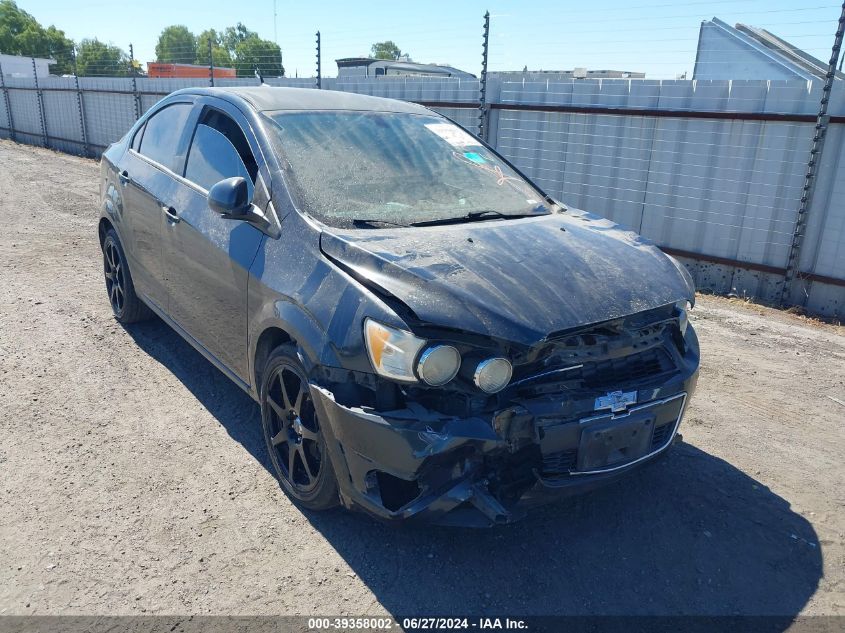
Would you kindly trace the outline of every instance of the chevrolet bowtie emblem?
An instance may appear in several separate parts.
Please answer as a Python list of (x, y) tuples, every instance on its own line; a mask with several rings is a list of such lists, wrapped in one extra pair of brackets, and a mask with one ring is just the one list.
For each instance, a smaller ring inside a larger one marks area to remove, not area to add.
[(629, 392), (615, 391), (596, 398), (594, 405), (594, 410), (598, 411), (605, 410), (609, 410), (614, 413), (624, 412), (628, 406), (637, 403), (637, 391)]

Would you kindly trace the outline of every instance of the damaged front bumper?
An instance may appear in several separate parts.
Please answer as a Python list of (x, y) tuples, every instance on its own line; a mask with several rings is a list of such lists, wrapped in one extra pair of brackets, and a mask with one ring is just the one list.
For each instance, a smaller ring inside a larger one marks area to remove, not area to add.
[(411, 519), (451, 525), (484, 526), (511, 522), (523, 517), (527, 508), (603, 485), (660, 456), (674, 441), (687, 403), (694, 390), (698, 374), (698, 343), (690, 327), (683, 364), (675, 375), (660, 384), (646, 382), (623, 393), (630, 401), (606, 409), (593, 393), (549, 395), (518, 403), (487, 416), (460, 418), (443, 415), (412, 402), (398, 411), (380, 412), (339, 404), (329, 389), (312, 383), (312, 392), (345, 507), (361, 509), (382, 519), (395, 521)]

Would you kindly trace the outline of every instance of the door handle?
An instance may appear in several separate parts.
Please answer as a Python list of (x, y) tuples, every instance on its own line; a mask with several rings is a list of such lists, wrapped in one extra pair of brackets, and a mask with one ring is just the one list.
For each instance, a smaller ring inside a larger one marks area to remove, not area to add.
[(119, 179), (121, 183), (125, 185), (131, 181), (128, 171), (124, 170), (118, 174)]
[(180, 222), (181, 220), (175, 209), (171, 206), (166, 206), (162, 205), (161, 207), (162, 211), (170, 222), (174, 224)]

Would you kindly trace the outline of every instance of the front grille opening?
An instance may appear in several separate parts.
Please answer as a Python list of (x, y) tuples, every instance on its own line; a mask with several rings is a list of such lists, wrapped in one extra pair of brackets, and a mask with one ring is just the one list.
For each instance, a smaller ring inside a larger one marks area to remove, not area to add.
[(590, 362), (583, 362), (583, 366), (566, 371), (560, 371), (547, 367), (524, 370), (515, 381), (523, 383), (517, 387), (520, 393), (551, 393), (550, 389), (559, 389), (561, 383), (565, 383), (568, 389), (584, 389), (592, 391), (611, 391), (658, 378), (665, 378), (677, 370), (674, 361), (663, 347), (656, 347), (619, 358)]
[(671, 436), (674, 422), (672, 422), (656, 427), (653, 432), (651, 447), (653, 451), (665, 445), (669, 440)]
[(671, 359), (662, 348), (654, 348), (649, 350), (620, 358), (586, 364), (581, 370), (581, 376), (585, 387), (593, 389), (612, 388), (663, 374), (674, 369)]
[[(542, 470), (543, 474), (548, 476), (569, 474), (572, 471), (576, 470), (578, 450), (570, 450), (547, 454), (543, 456), (542, 465)], [(673, 421), (654, 428), (652, 437), (650, 453), (662, 449), (670, 441), (675, 422)]]
[(575, 469), (577, 462), (577, 450), (573, 450), (547, 454), (543, 458), (543, 473), (546, 475), (555, 475), (566, 474)]
[(414, 480), (404, 480), (384, 472), (380, 471), (376, 471), (376, 478), (383, 506), (389, 510), (394, 511), (406, 505), (418, 497), (421, 492), (418, 482)]

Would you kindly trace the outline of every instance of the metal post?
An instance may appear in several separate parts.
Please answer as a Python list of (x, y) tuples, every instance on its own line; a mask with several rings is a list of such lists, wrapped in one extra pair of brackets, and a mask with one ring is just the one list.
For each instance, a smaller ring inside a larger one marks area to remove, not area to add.
[(5, 81), (1, 63), (0, 66), (0, 87), (2, 89), (9, 125), (9, 136), (12, 141), (16, 141), (16, 137), (11, 106), (8, 89), (5, 84)]
[(132, 91), (134, 99), (135, 119), (139, 119), (141, 115), (141, 107), (140, 96), (138, 93), (135, 67), (134, 62), (134, 48), (132, 43), (129, 44), (131, 73), (132, 83)]
[(85, 122), (84, 105), (83, 93), (80, 87), (76, 59), (76, 53), (73, 47), (71, 51), (75, 84), (77, 96), (77, 102), (80, 126), (81, 136), (83, 143), (83, 152), (86, 157), (90, 156), (90, 149), (87, 136), (87, 131)]
[(40, 89), (37, 74), (37, 70), (35, 58), (31, 57), (34, 78), (37, 100), (40, 123), (42, 135), (42, 145), (46, 148), (48, 145), (48, 135), (43, 100), (43, 94)]
[(321, 43), (320, 32), (319, 29), (316, 33), (316, 58), (317, 66), (316, 87), (320, 90), (322, 86), (321, 77)]
[(208, 44), (209, 66), (209, 76), (210, 86), (214, 88), (214, 68), (212, 48), (212, 42), (209, 37)]
[(483, 46), (482, 63), (482, 67), (480, 77), (480, 83), (478, 137), (487, 142), (489, 122), (489, 110), (487, 106), (487, 79), (488, 57), (490, 15), (488, 10), (484, 16)]
[(843, 2), (835, 36), (831, 57), (822, 90), (819, 113), (818, 113), (802, 192), (781, 292), (780, 303), (785, 304), (788, 299), (793, 281), (798, 273), (802, 243), (807, 225), (807, 219), (812, 203), (817, 177), (817, 168), (822, 155), (826, 135), (829, 125), (828, 104), (836, 72), (836, 66), (842, 45), (845, 28), (845, 2)]

